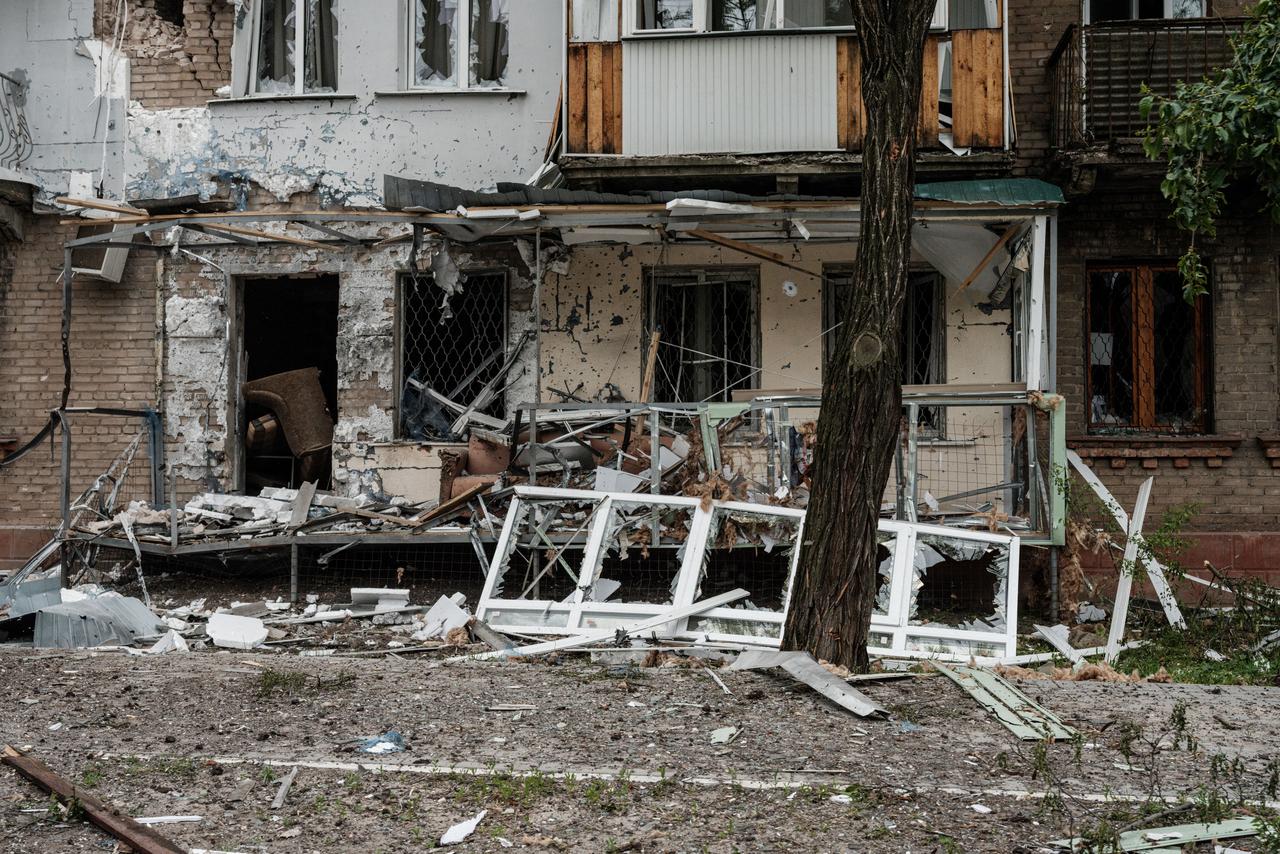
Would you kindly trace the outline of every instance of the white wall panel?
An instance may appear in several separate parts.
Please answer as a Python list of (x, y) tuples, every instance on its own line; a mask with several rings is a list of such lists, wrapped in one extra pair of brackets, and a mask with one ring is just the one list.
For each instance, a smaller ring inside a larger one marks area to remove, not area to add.
[(737, 37), (636, 39), (623, 42), (623, 154), (652, 155), (726, 152), (747, 153), (826, 150), (837, 148), (836, 85), (836, 36), (828, 34)]

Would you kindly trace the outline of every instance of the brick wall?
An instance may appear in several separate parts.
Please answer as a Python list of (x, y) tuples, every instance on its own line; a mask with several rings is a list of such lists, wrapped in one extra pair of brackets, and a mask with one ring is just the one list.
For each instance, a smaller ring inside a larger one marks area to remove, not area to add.
[[(1202, 251), (1212, 268), (1212, 409), (1214, 434), (1239, 439), (1227, 458), (1208, 460), (1192, 458), (1182, 465), (1168, 457), (1139, 460), (1095, 460), (1093, 467), (1121, 502), (1131, 507), (1141, 481), (1156, 476), (1148, 519), (1156, 521), (1170, 507), (1192, 503), (1199, 507), (1188, 528), (1196, 533), (1198, 548), (1189, 558), (1188, 566), (1210, 558), (1217, 566), (1267, 574), (1280, 583), (1280, 533), (1280, 487), (1280, 469), (1272, 468), (1256, 438), (1280, 429), (1277, 329), (1280, 322), (1277, 260), (1280, 256), (1280, 229), (1246, 203), (1237, 203), (1219, 226), (1217, 240), (1205, 242)], [(1100, 180), (1096, 190), (1067, 204), (1060, 217), (1058, 374), (1059, 388), (1068, 401), (1068, 434), (1085, 435), (1085, 262), (1178, 257), (1186, 241), (1167, 219), (1168, 206), (1153, 186)]]
[[(60, 278), (64, 242), (74, 236), (73, 226), (59, 226), (57, 216), (26, 217), (25, 241), (13, 245), (13, 273), (9, 283), (0, 282), (0, 399), (0, 434), (17, 434), (23, 443), (47, 422), (49, 410), (58, 406), (64, 379), (60, 336), (62, 297)], [(74, 279), (71, 345), (74, 386), (69, 405), (138, 408), (154, 405), (155, 369), (154, 349), (155, 291), (154, 257), (148, 252), (133, 251), (123, 280), (117, 284), (81, 277)], [(13, 465), (0, 470), (0, 569), (20, 563), (57, 523), (60, 497), (60, 457), (46, 446), (33, 451)], [(141, 427), (136, 421), (101, 416), (76, 416), (72, 422), (73, 450), (72, 492), (74, 497), (105, 469)], [(145, 484), (130, 481), (125, 498), (136, 488), (145, 492)], [(138, 460), (147, 459), (144, 445)]]
[[(130, 0), (123, 49), (130, 58), (131, 79), (130, 98), (151, 109), (198, 106), (215, 97), (215, 90), (231, 82), (231, 52), (235, 7), (229, 0)], [(109, 41), (116, 32), (116, 0), (97, 0), (95, 30), (100, 38)]]

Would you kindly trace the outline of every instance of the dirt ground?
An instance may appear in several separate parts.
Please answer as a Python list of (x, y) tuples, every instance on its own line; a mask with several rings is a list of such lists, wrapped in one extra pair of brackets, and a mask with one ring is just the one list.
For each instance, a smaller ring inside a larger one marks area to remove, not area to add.
[[(280, 653), (197, 652), (149, 658), (88, 651), (55, 652), (0, 647), (0, 741), (28, 750), (90, 793), (135, 816), (200, 816), (199, 821), (159, 825), (157, 829), (187, 849), (245, 852), (398, 852), (431, 849), (450, 825), (488, 811), (459, 851), (676, 851), (1038, 852), (1054, 838), (1140, 822), (1140, 812), (1167, 808), (1155, 798), (1192, 799), (1202, 810), (1273, 795), (1280, 748), (1279, 688), (1023, 681), (1020, 687), (1081, 731), (1078, 741), (1051, 745), (1019, 741), (950, 681), (935, 675), (859, 687), (894, 713), (890, 720), (860, 720), (781, 674), (719, 671), (729, 695), (699, 666), (647, 668), (611, 665), (577, 654), (552, 663), (444, 663), (438, 658), (312, 658)], [(8, 768), (0, 770), (0, 852), (113, 851), (115, 842), (88, 825), (70, 820), (35, 787)], [(380, 756), (355, 752), (359, 741), (390, 730), (401, 733), (409, 749)], [(271, 809), (280, 779), (296, 764), (300, 769), (282, 808)], [(730, 744), (712, 744), (711, 731), (732, 725), (740, 732)], [(1155, 820), (1156, 825), (1193, 820), (1194, 810)]]

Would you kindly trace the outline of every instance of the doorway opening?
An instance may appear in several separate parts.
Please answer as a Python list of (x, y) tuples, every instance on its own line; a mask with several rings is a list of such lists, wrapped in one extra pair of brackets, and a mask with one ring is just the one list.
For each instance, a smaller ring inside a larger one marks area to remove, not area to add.
[[(331, 455), (328, 449), (337, 408), (337, 341), (340, 282), (335, 274), (310, 277), (244, 279), (243, 283), (242, 383), (280, 377), (263, 395), (246, 393), (241, 426), (244, 443), (244, 484), (251, 494), (265, 486), (299, 487), (306, 480), (317, 480), (320, 490), (329, 488)], [(274, 408), (267, 400), (280, 401)]]

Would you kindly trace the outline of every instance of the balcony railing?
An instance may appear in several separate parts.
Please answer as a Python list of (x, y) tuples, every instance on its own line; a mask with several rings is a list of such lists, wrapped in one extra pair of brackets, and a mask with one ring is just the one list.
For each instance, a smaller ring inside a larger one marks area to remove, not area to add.
[(23, 108), (26, 88), (23, 82), (0, 72), (0, 167), (16, 169), (31, 155), (33, 141), (26, 120)]
[(1159, 95), (1172, 95), (1178, 81), (1195, 81), (1228, 63), (1232, 56), (1231, 37), (1240, 31), (1247, 18), (1199, 18), (1108, 22), (1068, 28), (1050, 58), (1047, 68), (1052, 88), (1051, 141), (1058, 150), (1076, 148), (1092, 143), (1135, 137), (1146, 127), (1139, 110), (1143, 83)]

